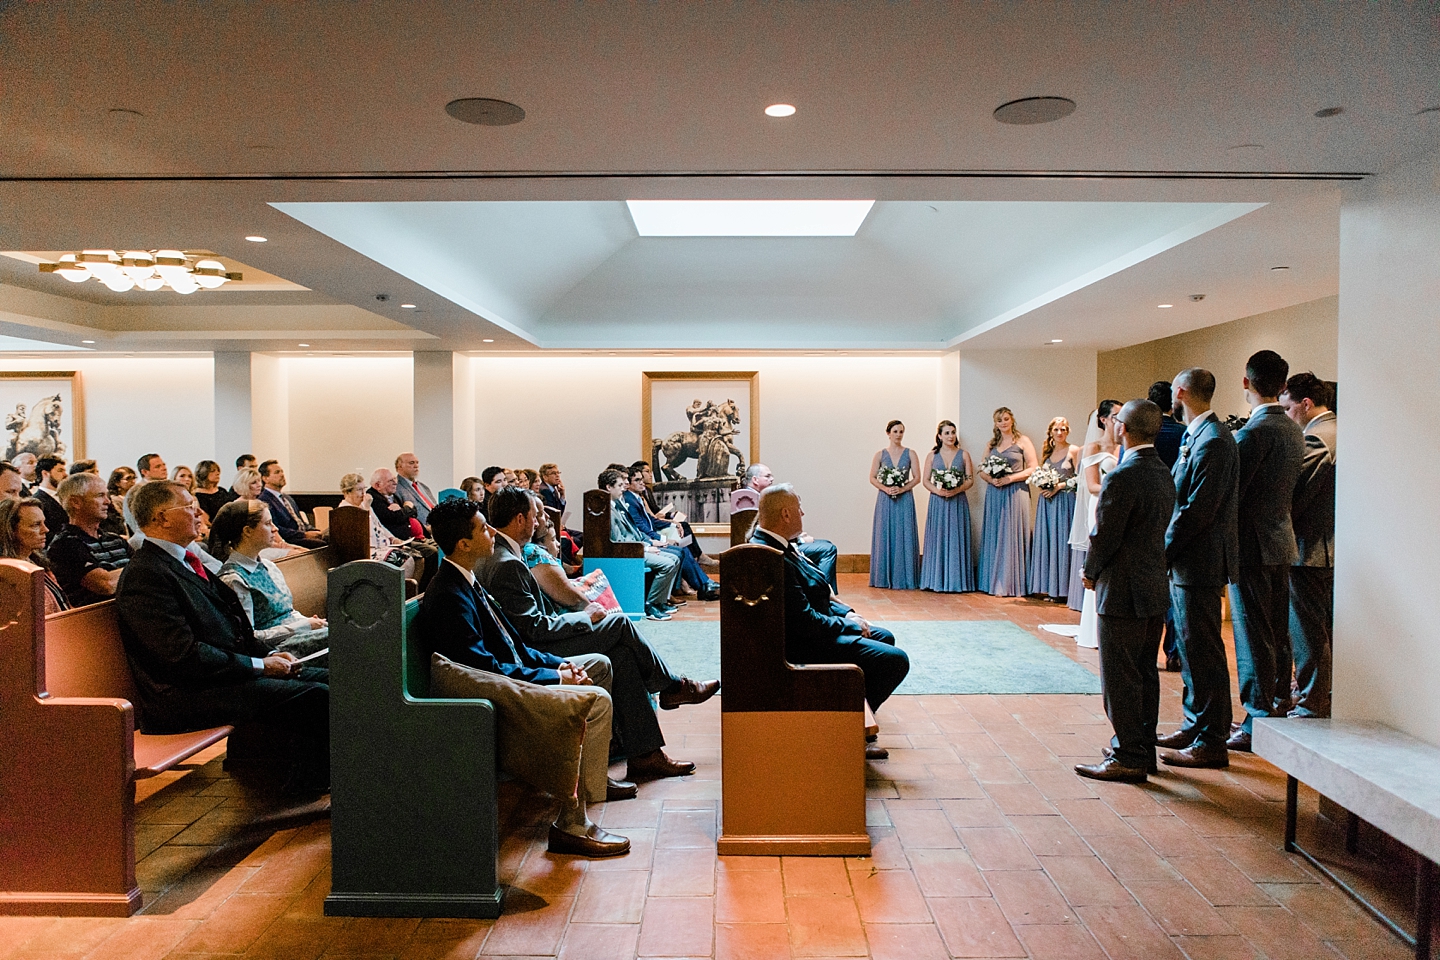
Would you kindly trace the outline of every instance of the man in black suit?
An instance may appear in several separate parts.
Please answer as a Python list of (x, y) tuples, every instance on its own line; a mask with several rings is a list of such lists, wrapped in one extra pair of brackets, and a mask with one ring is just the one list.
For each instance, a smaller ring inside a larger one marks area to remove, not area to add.
[(386, 530), (399, 539), (408, 540), (414, 539), (417, 535), (410, 523), (411, 519), (417, 519), (413, 509), (407, 509), (397, 495), (398, 479), (395, 474), (384, 467), (373, 472), (370, 479), (371, 509)]
[(595, 603), (578, 612), (561, 609), (539, 586), (522, 557), (522, 545), (530, 539), (537, 521), (537, 507), (529, 491), (514, 487), (501, 489), (490, 498), (490, 523), (496, 532), (494, 548), (477, 570), (477, 576), (516, 627), (525, 644), (559, 657), (601, 652), (610, 658), (615, 679), (613, 687), (616, 715), (616, 741), (628, 759), (627, 780), (646, 780), (694, 773), (694, 763), (673, 760), (663, 751), (664, 739), (649, 696), (656, 693), (662, 710), (706, 701), (720, 689), (719, 680), (699, 682), (675, 675), (623, 613), (610, 613)]
[(67, 477), (66, 461), (62, 458), (51, 456), (38, 458), (36, 465), (37, 483), (32, 487), (30, 495), (40, 501), (48, 530), (47, 545), (62, 531), (69, 520), (63, 505), (58, 498), (58, 487)]
[(133, 511), (145, 540), (120, 575), (116, 601), (121, 635), (136, 683), (141, 729), (148, 733), (172, 733), (255, 720), (291, 737), (292, 789), (328, 790), (329, 721), (327, 669), (303, 667), (292, 654), (275, 652), (258, 640), (233, 591), (209, 574), (190, 548), (198, 533), (198, 506), (184, 486), (169, 480), (148, 482), (134, 496)]
[[(876, 712), (909, 673), (909, 657), (895, 645), (895, 637), (887, 630), (872, 625), (849, 607), (836, 599), (824, 574), (800, 552), (793, 541), (803, 529), (804, 512), (798, 496), (790, 484), (772, 484), (760, 496), (756, 528), (749, 542), (771, 547), (784, 552), (786, 659), (795, 664), (855, 664), (864, 670), (867, 704)], [(885, 759), (889, 752), (872, 741), (866, 745), (866, 759)]]
[(1093, 779), (1139, 783), (1156, 767), (1155, 740), (1160, 691), (1156, 657), (1170, 600), (1165, 558), (1165, 533), (1175, 507), (1175, 484), (1153, 444), (1161, 426), (1161, 409), (1148, 399), (1128, 402), (1116, 417), (1116, 436), (1126, 449), (1123, 461), (1105, 477), (1097, 504), (1096, 527), (1090, 538), (1084, 573), (1085, 587), (1095, 590), (1103, 700), (1115, 733), (1110, 750), (1100, 763), (1075, 765), (1076, 773)]
[(414, 627), (423, 649), (458, 663), (538, 687), (525, 693), (537, 698), (554, 697), (542, 688), (557, 685), (599, 686), (604, 693), (590, 706), (581, 753), (579, 783), (575, 797), (563, 798), (560, 814), (549, 830), (549, 851), (555, 853), (597, 857), (622, 855), (630, 850), (629, 839), (608, 833), (588, 819), (584, 803), (624, 800), (637, 796), (635, 784), (612, 781), (606, 774), (613, 707), (610, 694), (611, 663), (601, 654), (565, 659), (529, 648), (475, 578), (474, 568), (490, 555), (495, 543), (475, 501), (456, 499), (437, 504), (429, 514), (432, 532), (445, 557), (423, 596)]
[[(1161, 427), (1155, 441), (1156, 452), (1167, 469), (1172, 471), (1179, 457), (1179, 451), (1186, 432), (1185, 427), (1172, 414), (1174, 403), (1171, 381), (1160, 380), (1150, 386), (1147, 398), (1163, 412)], [(1163, 645), (1166, 661), (1165, 669), (1169, 672), (1179, 672), (1180, 666), (1172, 605), (1166, 612)]]
[(1289, 717), (1330, 717), (1333, 614), (1335, 493), (1337, 417), (1330, 407), (1330, 387), (1309, 372), (1290, 377), (1279, 401), (1289, 417), (1304, 430), (1306, 449), (1293, 500), (1292, 517), (1298, 556), (1289, 571), (1289, 628), (1299, 697)]
[(1158, 746), (1179, 749), (1160, 758), (1173, 766), (1216, 768), (1228, 767), (1227, 743), (1232, 713), (1227, 659), (1221, 631), (1222, 589), (1236, 577), (1239, 567), (1237, 534), (1238, 450), (1231, 432), (1210, 408), (1217, 382), (1212, 372), (1201, 368), (1190, 368), (1179, 373), (1173, 383), (1176, 415), (1188, 425), (1173, 475), (1176, 488), (1176, 506), (1166, 534), (1166, 553), (1185, 695), (1183, 728), (1156, 740)]
[(1234, 434), (1239, 452), (1238, 517), (1240, 574), (1231, 587), (1232, 618), (1240, 696), (1247, 715), (1230, 737), (1228, 749), (1250, 752), (1253, 719), (1286, 714), (1290, 698), (1292, 657), (1288, 633), (1290, 568), (1298, 556), (1291, 515), (1293, 498), (1305, 453), (1304, 430), (1287, 416), (1277, 399), (1286, 386), (1289, 364), (1274, 351), (1262, 350), (1248, 358), (1244, 380), (1245, 397), (1253, 405), (1248, 423)]

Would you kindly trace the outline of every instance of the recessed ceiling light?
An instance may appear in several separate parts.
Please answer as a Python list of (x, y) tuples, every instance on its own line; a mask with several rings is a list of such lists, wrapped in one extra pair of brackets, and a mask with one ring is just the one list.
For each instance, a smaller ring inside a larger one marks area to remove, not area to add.
[(489, 126), (503, 126), (518, 123), (526, 117), (525, 111), (519, 106), (503, 100), (488, 98), (463, 98), (449, 102), (445, 108), (445, 113), (458, 120), (471, 124)]
[(1344, 108), (1338, 106), (1325, 108), (1315, 111), (1314, 116), (1318, 118), (1327, 118), (1337, 116), (1344, 112)]
[(97, 341), (87, 339), (87, 340), (80, 341), (84, 344), (93, 344)]
[(1173, 304), (1167, 303), (1164, 303), (1156, 305), (1160, 308), (1164, 309), (1173, 307)]
[(1277, 265), (1270, 268), (1272, 272), (1277, 271), (1287, 271), (1291, 268), (1286, 265)]
[(399, 306), (404, 309), (415, 309), (417, 308), (415, 304), (407, 303), (403, 303)]
[(263, 243), (268, 241), (267, 237), (256, 235), (245, 236), (245, 240), (256, 243)]
[(627, 205), (640, 237), (677, 237), (854, 236), (874, 204), (875, 200), (628, 200)]
[(1019, 99), (1002, 104), (993, 113), (994, 118), (1001, 123), (1016, 125), (1032, 125), (1056, 121), (1072, 114), (1076, 108), (1076, 103), (1068, 98), (1051, 96), (1039, 96)]
[(299, 342), (298, 347), (305, 348), (307, 348), (311, 345), (307, 343), (300, 343)]
[(487, 343), (491, 343), (495, 342), (494, 339), (488, 338), (486, 338), (482, 340), (482, 342)]
[(792, 116), (797, 112), (796, 107), (790, 104), (784, 103), (776, 103), (766, 107), (764, 113), (768, 116), (774, 118), (784, 118)]
[(1055, 344), (1063, 343), (1063, 339), (1051, 339), (1048, 343)]

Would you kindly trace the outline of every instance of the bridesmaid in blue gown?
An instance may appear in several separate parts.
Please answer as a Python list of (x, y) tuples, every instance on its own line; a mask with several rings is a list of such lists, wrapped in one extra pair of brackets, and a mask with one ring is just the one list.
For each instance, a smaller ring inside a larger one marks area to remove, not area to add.
[[(966, 494), (974, 482), (974, 468), (968, 453), (958, 446), (957, 429), (953, 421), (943, 420), (938, 426), (929, 470), (923, 471), (922, 484), (930, 492), (921, 569), (920, 589), (941, 592), (967, 592), (976, 590), (970, 511)], [(943, 490), (933, 482), (933, 473), (959, 466), (965, 478), (962, 484), (953, 490)]]
[[(1039, 490), (1040, 499), (1037, 508), (1029, 568), (1028, 594), (1064, 600), (1070, 589), (1072, 551), (1070, 542), (1076, 499), (1074, 490)], [(1079, 450), (1068, 443), (1069, 427), (1067, 418), (1057, 416), (1049, 423), (1039, 462), (1051, 466), (1064, 481), (1076, 475)]]
[(979, 588), (994, 596), (1023, 596), (1027, 588), (1027, 573), (1031, 536), (1030, 498), (1026, 481), (1037, 465), (1036, 453), (1030, 439), (1017, 432), (1012, 412), (1006, 406), (995, 410), (992, 441), (987, 449), (987, 457), (997, 455), (1009, 462), (1010, 472), (996, 478), (982, 471), (977, 474), (988, 487), (985, 496), (981, 551), (979, 561)]
[[(918, 529), (912, 488), (919, 482), (918, 460), (912, 452), (903, 446), (904, 426), (901, 421), (891, 420), (886, 429), (891, 443), (873, 457), (869, 481), (878, 491), (873, 524), (869, 586), (890, 589), (915, 589), (917, 585), (919, 561)], [(882, 484), (877, 476), (882, 467), (899, 469), (905, 475), (901, 483)]]

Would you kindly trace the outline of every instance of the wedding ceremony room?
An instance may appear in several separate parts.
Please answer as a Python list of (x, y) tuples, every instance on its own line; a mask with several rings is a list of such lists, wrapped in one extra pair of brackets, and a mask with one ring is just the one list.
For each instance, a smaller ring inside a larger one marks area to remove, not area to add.
[(1440, 884), (1440, 647), (1427, 625), (1440, 572), (1440, 511), (1427, 507), (1428, 415), (1440, 352), (1440, 7), (1430, 2), (1148, 4), (452, 2), (0, 2), (0, 951), (0, 960), (706, 958), (1429, 959)]

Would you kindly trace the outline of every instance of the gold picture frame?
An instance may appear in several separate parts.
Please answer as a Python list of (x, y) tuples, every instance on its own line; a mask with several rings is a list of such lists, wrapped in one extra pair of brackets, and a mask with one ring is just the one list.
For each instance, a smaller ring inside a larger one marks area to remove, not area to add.
[[(85, 458), (85, 425), (81, 373), (76, 370), (56, 371), (0, 371), (0, 415), (4, 415), (6, 431), (0, 438), (0, 459), (7, 459), (27, 449), (36, 452), (35, 443), (44, 449), (46, 437), (55, 437), (63, 447), (61, 455), (69, 462)], [(58, 428), (32, 423), (37, 406), (53, 397), (58, 398), (60, 419)], [(42, 439), (35, 439), (37, 429)], [(17, 441), (22, 449), (15, 449)], [(19, 413), (23, 404), (24, 414)]]

